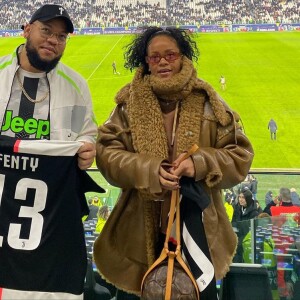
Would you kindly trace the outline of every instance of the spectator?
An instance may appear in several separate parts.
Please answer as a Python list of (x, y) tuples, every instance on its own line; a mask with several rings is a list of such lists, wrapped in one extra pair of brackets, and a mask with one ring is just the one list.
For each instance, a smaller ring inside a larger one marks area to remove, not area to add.
[(224, 206), (228, 217), (230, 222), (232, 221), (233, 214), (234, 210), (233, 204), (235, 200), (236, 196), (235, 195), (231, 189), (227, 189), (225, 195), (225, 201)]
[(233, 226), (234, 226), (240, 221), (249, 220), (255, 218), (258, 214), (257, 206), (253, 198), (253, 196), (250, 190), (246, 189), (240, 192), (238, 196), (238, 203), (234, 209), (234, 212), (232, 222)]
[(239, 193), (238, 198), (238, 204), (234, 207), (234, 211), (232, 221), (232, 225), (237, 233), (238, 239), (238, 245), (236, 254), (234, 258), (234, 262), (243, 262), (243, 248), (242, 244), (245, 237), (249, 230), (250, 225), (248, 221), (258, 216), (259, 212), (256, 204), (253, 198), (251, 191), (248, 189), (244, 189)]
[[(229, 108), (209, 84), (198, 78), (192, 60), (197, 60), (198, 54), (197, 46), (191, 35), (181, 28), (171, 28), (149, 27), (136, 36), (126, 49), (125, 56), (125, 67), (131, 70), (136, 70), (133, 80), (119, 91), (116, 97), (117, 105), (107, 121), (100, 127), (97, 145), (97, 166), (105, 178), (111, 183), (122, 188), (120, 197), (100, 235), (94, 245), (95, 261), (100, 272), (111, 282), (121, 289), (130, 291), (139, 296), (143, 275), (158, 256), (163, 246), (169, 210), (171, 190), (180, 189), (179, 178), (184, 177), (192, 185), (209, 194), (210, 209), (196, 205), (195, 209), (189, 209), (189, 215), (196, 211), (198, 225), (197, 230), (204, 239), (197, 245), (206, 257), (211, 280), (200, 286), (202, 299), (217, 299), (215, 278), (223, 278), (232, 260), (236, 245), (236, 238), (225, 211), (220, 187), (231, 187), (241, 181), (248, 173), (253, 157), (253, 150), (238, 122), (239, 116)], [(194, 144), (202, 145), (193, 155), (179, 164), (178, 161), (186, 150)], [(201, 270), (202, 264), (200, 257), (193, 257)], [(180, 204), (193, 205), (192, 201), (186, 201), (184, 197)], [(202, 209), (204, 228), (201, 224)], [(210, 254), (214, 263), (210, 262)], [(181, 215), (183, 219), (184, 209)], [(206, 238), (210, 249), (206, 244)]]
[[(66, 10), (60, 5), (49, 4), (41, 7), (32, 15), (29, 23), (23, 26), (26, 42), (18, 47), (14, 53), (0, 58), (0, 95), (0, 124), (5, 124), (2, 128), (1, 135), (21, 140), (36, 139), (34, 140), (50, 139), (49, 145), (56, 140), (67, 142), (78, 141), (83, 142), (78, 151), (78, 166), (82, 169), (90, 168), (95, 156), (95, 137), (97, 133), (89, 90), (85, 81), (80, 75), (60, 61), (66, 47), (69, 34), (74, 32), (73, 24)], [(86, 271), (86, 253), (81, 215), (82, 203), (78, 203), (80, 199), (68, 199), (62, 204), (55, 198), (48, 198), (47, 187), (25, 181), (22, 188), (25, 196), (18, 197), (30, 203), (23, 206), (17, 204), (16, 208), (10, 205), (12, 214), (1, 218), (1, 233), (3, 233), (3, 224), (12, 227), (12, 223), (22, 223), (13, 225), (20, 229), (13, 229), (13, 238), (17, 245), (16, 249), (7, 245), (7, 235), (5, 241), (5, 247), (16, 251), (10, 253), (19, 259), (12, 263), (0, 253), (1, 261), (0, 283), (2, 296), (9, 299), (21, 298), (34, 299), (45, 299), (63, 297), (70, 299), (83, 299), (83, 288)], [(59, 229), (74, 228), (56, 243), (51, 239)], [(63, 219), (56, 218), (60, 211), (68, 210)], [(22, 221), (18, 219), (9, 219), (19, 210)], [(26, 196), (27, 188), (31, 190), (30, 195), (36, 193), (37, 196)], [(55, 193), (59, 193), (63, 187), (63, 181)], [(16, 118), (20, 126), (16, 131)], [(44, 259), (47, 252), (51, 259)], [(38, 179), (32, 182), (45, 183)], [(61, 148), (66, 147), (65, 143), (61, 143)], [(27, 274), (20, 279), (19, 270), (22, 275)], [(11, 202), (20, 202), (14, 200), (12, 195)], [(51, 176), (47, 172), (44, 177)], [(76, 244), (76, 248), (72, 248), (72, 244)], [(22, 214), (24, 207), (27, 212)], [(63, 150), (68, 153), (68, 148)], [(79, 184), (74, 189), (79, 189)], [(61, 168), (66, 167), (63, 163)], [(21, 261), (25, 264), (20, 266)], [(43, 124), (41, 129), (39, 124)], [(57, 251), (53, 252), (54, 247)]]
[(276, 140), (276, 134), (278, 127), (277, 129), (277, 125), (276, 122), (272, 119), (271, 119), (268, 124), (268, 128), (270, 132), (271, 139), (274, 140), (272, 139)]
[(240, 193), (240, 191), (247, 189), (249, 189), (250, 191), (251, 187), (251, 182), (250, 180), (251, 176), (249, 173), (244, 180), (245, 181), (243, 181), (240, 183), (238, 193)]
[(272, 216), (286, 215), (287, 214), (300, 213), (300, 207), (296, 206), (293, 205), (291, 198), (291, 194), (290, 189), (284, 187), (280, 189), (279, 196), (275, 197), (274, 200), (265, 207), (264, 212), (265, 212)]
[(250, 190), (252, 193), (254, 201), (255, 200), (257, 200), (257, 189), (258, 183), (257, 178), (252, 175), (250, 177)]
[[(268, 23), (280, 23), (279, 27), (283, 29), (289, 29), (289, 23), (299, 23), (298, 1), (293, 0), (285, 2), (272, 2), (271, 6), (267, 3), (256, 0), (250, 1), (221, 1), (217, 0), (196, 2), (192, 0), (177, 0), (150, 2), (132, 1), (121, 4), (115, 1), (73, 1), (64, 1), (65, 8), (67, 8), (73, 20), (74, 25), (79, 28), (86, 27), (115, 27), (142, 26), (147, 24), (152, 25), (160, 24), (164, 26), (172, 24), (189, 25), (222, 24), (226, 25), (223, 30), (231, 30), (231, 24)], [(39, 0), (26, 1), (24, 0), (13, 1), (3, 0), (0, 5), (0, 26), (4, 29), (16, 29), (16, 24), (21, 24), (26, 22), (37, 5), (41, 5)], [(22, 11), (18, 10), (20, 6), (24, 9)]]
[(98, 207), (102, 205), (101, 199), (96, 195), (92, 198), (92, 204)]
[(299, 196), (295, 188), (291, 188), (290, 190), (291, 194), (291, 199), (294, 206), (300, 206), (300, 201)]
[(275, 196), (277, 197), (273, 198), (273, 200), (266, 205), (263, 211), (265, 213), (270, 214), (268, 215), (272, 216), (271, 207), (276, 206), (280, 204), (281, 200), (280, 201), (281, 197), (279, 196)]
[(96, 233), (100, 233), (102, 230), (109, 216), (110, 212), (109, 207), (107, 205), (103, 205), (103, 206), (99, 208), (97, 215), (98, 219), (95, 230)]
[[(0, 116), (1, 125), (6, 120), (5, 126), (3, 126), (1, 134), (21, 138), (65, 140), (78, 140), (84, 142), (78, 153), (78, 163), (81, 169), (86, 169), (92, 165), (95, 153), (94, 136), (97, 132), (93, 114), (90, 93), (87, 85), (81, 76), (60, 62), (68, 39), (68, 34), (74, 31), (73, 25), (65, 9), (57, 5), (47, 5), (42, 7), (33, 14), (29, 24), (23, 26), (26, 43), (19, 46), (13, 56), (9, 55), (1, 58), (0, 63), (7, 67), (0, 69), (1, 76), (12, 80), (5, 82), (6, 88), (12, 89), (10, 96), (2, 100), (1, 107), (7, 107)], [(25, 126), (22, 131), (15, 133), (11, 120), (17, 117), (21, 118), (23, 123), (32, 118), (44, 124), (42, 132), (33, 132)], [(81, 89), (82, 94), (78, 94), (77, 90), (62, 77), (57, 75), (57, 69), (73, 80)], [(26, 103), (30, 103), (30, 108), (19, 113), (19, 107), (23, 108)], [(62, 14), (58, 14), (55, 10), (62, 9)], [(15, 76), (10, 76), (13, 71)], [(0, 91), (5, 91), (3, 86)], [(47, 47), (54, 50), (46, 50)], [(7, 64), (10, 60), (13, 64)], [(57, 30), (53, 33), (52, 28)]]
[(265, 198), (265, 206), (266, 206), (273, 201), (273, 194), (271, 190), (270, 190), (266, 193)]
[(97, 216), (99, 208), (98, 203), (95, 203), (95, 202), (94, 198), (89, 198), (88, 200), (89, 214), (85, 221), (95, 219), (97, 219)]

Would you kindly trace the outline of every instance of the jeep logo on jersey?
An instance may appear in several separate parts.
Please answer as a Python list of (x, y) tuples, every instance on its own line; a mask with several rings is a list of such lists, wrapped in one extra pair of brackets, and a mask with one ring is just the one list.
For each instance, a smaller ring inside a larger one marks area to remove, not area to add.
[(12, 115), (12, 111), (8, 110), (5, 115), (4, 121), (1, 129), (3, 133), (4, 132), (10, 130), (15, 133), (18, 133), (22, 131), (29, 135), (35, 134), (36, 139), (40, 139), (45, 136), (48, 136), (50, 131), (50, 124), (49, 120), (45, 120), (41, 119), (38, 120), (34, 118), (30, 118), (26, 120), (25, 120), (21, 117), (18, 116), (14, 117)]

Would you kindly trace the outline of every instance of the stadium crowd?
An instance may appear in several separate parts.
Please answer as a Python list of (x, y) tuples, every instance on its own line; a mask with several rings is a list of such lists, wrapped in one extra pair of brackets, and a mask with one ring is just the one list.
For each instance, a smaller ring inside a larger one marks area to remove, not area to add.
[[(118, 27), (152, 25), (188, 25), (223, 24), (276, 23), (296, 23), (300, 21), (300, 2), (296, 0), (180, 0), (91, 0), (87, 1), (83, 0), (65, 0), (64, 5), (69, 12), (74, 22), (75, 27)], [(52, 0), (33, 0), (29, 1), (21, 0), (0, 0), (0, 29), (19, 29), (21, 24), (27, 23), (34, 9), (42, 4), (55, 2)]]

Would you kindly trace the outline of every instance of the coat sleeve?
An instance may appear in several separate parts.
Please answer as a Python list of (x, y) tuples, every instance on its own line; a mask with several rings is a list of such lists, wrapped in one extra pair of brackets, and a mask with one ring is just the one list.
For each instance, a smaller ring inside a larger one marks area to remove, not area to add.
[(124, 189), (139, 189), (154, 195), (162, 192), (159, 180), (159, 168), (164, 159), (146, 154), (135, 153), (131, 141), (131, 136), (127, 125), (127, 121), (121, 111), (124, 107), (122, 105), (118, 105), (111, 114), (109, 120), (99, 127), (98, 132), (98, 136), (96, 146), (97, 153), (96, 160), (97, 165), (100, 171), (109, 183)]
[(216, 122), (203, 121), (210, 124), (203, 124), (202, 132), (203, 130), (216, 133), (209, 143), (205, 143), (193, 156), (196, 170), (195, 180), (205, 180), (208, 187), (221, 189), (229, 188), (244, 180), (249, 171), (254, 155), (252, 147), (250, 142), (243, 132), (233, 113), (231, 113), (232, 117), (231, 123), (226, 126), (223, 126)]

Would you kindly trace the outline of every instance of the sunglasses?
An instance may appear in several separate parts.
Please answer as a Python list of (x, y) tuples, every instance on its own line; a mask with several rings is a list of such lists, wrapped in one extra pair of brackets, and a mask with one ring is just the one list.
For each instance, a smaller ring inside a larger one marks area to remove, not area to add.
[(173, 62), (177, 60), (179, 58), (183, 55), (177, 52), (170, 52), (162, 56), (160, 54), (156, 54), (151, 56), (146, 56), (146, 59), (147, 63), (152, 64), (158, 64), (161, 60), (163, 57), (168, 63)]

